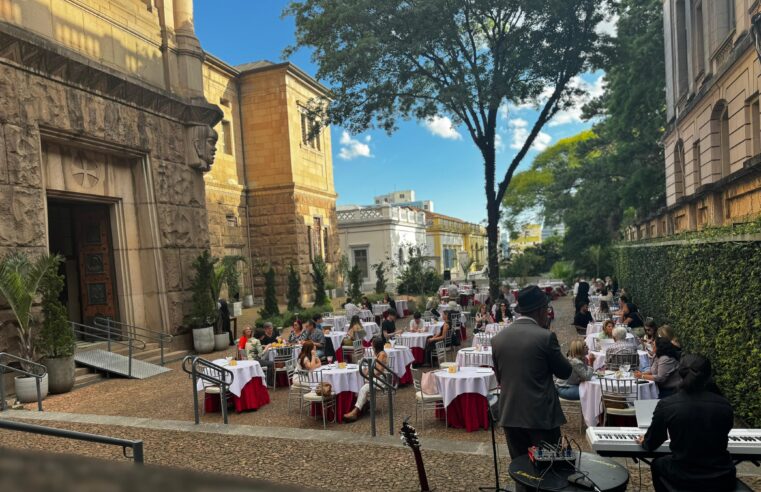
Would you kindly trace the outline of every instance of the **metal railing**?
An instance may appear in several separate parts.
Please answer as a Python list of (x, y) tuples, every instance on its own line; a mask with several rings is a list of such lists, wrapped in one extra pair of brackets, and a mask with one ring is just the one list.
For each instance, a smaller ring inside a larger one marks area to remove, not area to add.
[(132, 362), (134, 349), (144, 350), (147, 347), (144, 341), (135, 339), (126, 335), (126, 341), (120, 339), (125, 338), (123, 334), (115, 334), (112, 330), (78, 323), (69, 321), (74, 334), (89, 338), (94, 339), (100, 342), (107, 342), (108, 353), (112, 351), (112, 344), (116, 344), (123, 345), (128, 347), (128, 377), (132, 379)]
[(146, 339), (149, 341), (158, 343), (160, 350), (160, 365), (164, 367), (164, 352), (165, 344), (170, 343), (173, 339), (172, 335), (138, 326), (127, 324), (107, 318), (99, 317), (94, 318), (94, 326), (107, 330), (110, 332), (127, 333), (128, 337), (134, 340), (141, 340)]
[(228, 389), (234, 380), (234, 376), (233, 372), (198, 356), (192, 355), (188, 355), (183, 360), (182, 367), (183, 371), (191, 376), (193, 396), (195, 424), (199, 424), (200, 422), (198, 403), (197, 387), (199, 379), (210, 386), (220, 387), (220, 401), (224, 424), (228, 424), (227, 403), (227, 395)]
[[(29, 377), (35, 377), (37, 397), (38, 411), (43, 411), (42, 404), (41, 385), (41, 381), (47, 373), (47, 368), (42, 365), (14, 355), (2, 352), (0, 355), (0, 411), (4, 411), (7, 407), (6, 402), (6, 396), (4, 382), (4, 374), (7, 372), (14, 372)], [(6, 363), (7, 360), (19, 363), (22, 368), (12, 367)], [(24, 369), (25, 365), (30, 370)], [(32, 372), (33, 368), (36, 372)]]
[[(390, 435), (394, 435), (393, 404), (393, 397), (397, 388), (393, 383), (394, 379), (398, 381), (399, 377), (387, 365), (375, 358), (363, 358), (359, 365), (359, 374), (368, 382), (370, 390), (370, 404), (371, 436), (376, 437), (376, 396), (377, 388), (381, 388), (386, 391), (388, 398), (389, 430)], [(376, 369), (380, 369), (383, 374), (379, 377), (375, 375)]]
[[(132, 459), (135, 464), (144, 464), (143, 441), (134, 441), (62, 429), (4, 420), (0, 420), (0, 429), (24, 432), (96, 443), (109, 445), (113, 445), (122, 447), (125, 458)], [(132, 449), (132, 457), (127, 454), (127, 448)]]

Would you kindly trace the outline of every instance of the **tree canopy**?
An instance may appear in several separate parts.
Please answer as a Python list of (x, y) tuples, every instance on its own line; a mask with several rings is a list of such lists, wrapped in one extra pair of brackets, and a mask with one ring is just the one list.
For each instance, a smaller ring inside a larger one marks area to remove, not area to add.
[[(318, 66), (317, 77), (331, 85), (333, 99), (329, 105), (318, 103), (311, 107), (319, 121), (340, 124), (355, 134), (374, 127), (393, 133), (399, 119), (425, 120), (441, 115), (464, 127), (482, 155), (484, 165), (490, 286), (495, 297), (498, 285), (497, 244), (501, 202), (518, 165), (522, 162), (543, 126), (560, 110), (568, 106), (579, 90), (568, 83), (575, 76), (587, 69), (605, 37), (596, 32), (607, 3), (595, 0), (293, 0), (284, 13), (296, 17), (296, 48), (306, 46), (313, 49), (313, 58)], [(522, 146), (508, 165), (504, 176), (496, 176), (496, 152), (495, 141), (500, 108), (507, 104), (535, 103), (539, 113)]]

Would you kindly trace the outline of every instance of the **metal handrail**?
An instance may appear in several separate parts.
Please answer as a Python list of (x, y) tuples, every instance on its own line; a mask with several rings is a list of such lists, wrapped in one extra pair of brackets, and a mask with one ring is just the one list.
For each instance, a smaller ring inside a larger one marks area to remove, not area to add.
[[(192, 382), (194, 409), (195, 424), (199, 424), (200, 420), (198, 404), (197, 388), (198, 378), (206, 382), (213, 386), (218, 386), (220, 390), (221, 408), (223, 416), (224, 424), (228, 424), (226, 397), (227, 390), (234, 380), (234, 373), (231, 371), (198, 356), (194, 355), (188, 355), (183, 359), (182, 366), (183, 371), (191, 376)], [(202, 365), (203, 369), (199, 371), (197, 367)]]
[[(108, 318), (96, 317), (93, 322), (95, 326), (111, 330), (112, 327), (126, 327), (131, 339), (138, 340), (138, 336), (145, 338), (151, 341), (156, 341), (159, 343), (160, 351), (160, 362), (163, 367), (164, 365), (164, 347), (165, 343), (170, 343), (173, 339), (172, 335), (138, 326), (120, 322)], [(146, 333), (136, 333), (137, 330)]]
[[(107, 342), (107, 346), (108, 352), (111, 352), (111, 344), (116, 343), (128, 346), (128, 378), (132, 378), (133, 354), (133, 349), (137, 348), (143, 351), (146, 347), (145, 342), (128, 336), (126, 343), (119, 340), (112, 339), (112, 331), (101, 328), (82, 324), (70, 321), (70, 324), (74, 333), (93, 338), (99, 339)], [(105, 332), (107, 336), (98, 335), (91, 333), (92, 330), (98, 331), (102, 333)], [(88, 331), (76, 328), (78, 327), (86, 328)], [(135, 345), (135, 341), (143, 346)]]
[[(8, 371), (18, 373), (26, 376), (35, 378), (37, 397), (38, 411), (43, 411), (42, 407), (41, 382), (47, 373), (47, 369), (44, 365), (4, 352), (0, 352), (0, 411), (4, 411), (7, 407), (6, 403), (6, 399), (3, 374)], [(22, 364), (22, 368), (18, 368), (3, 364), (3, 358), (9, 359), (13, 362), (17, 362)], [(35, 368), (42, 371), (38, 374), (23, 369), (24, 364), (30, 368)]]
[[(386, 379), (389, 377), (399, 379), (398, 375), (384, 363), (373, 357), (374, 358), (363, 358), (359, 365), (359, 375), (368, 382), (370, 390), (370, 402), (371, 432), (372, 438), (376, 436), (375, 410), (376, 408), (376, 385), (385, 387), (388, 397), (389, 429), (390, 436), (394, 434), (393, 407), (393, 396), (397, 388)], [(378, 365), (383, 369), (384, 377), (375, 377), (375, 371)]]
[[(0, 420), (0, 429), (11, 430), (71, 439), (102, 444), (121, 446), (125, 457), (133, 460), (135, 464), (144, 464), (143, 445), (143, 441), (134, 441), (62, 429), (42, 426), (12, 421)], [(132, 456), (127, 455), (127, 448), (132, 448)]]

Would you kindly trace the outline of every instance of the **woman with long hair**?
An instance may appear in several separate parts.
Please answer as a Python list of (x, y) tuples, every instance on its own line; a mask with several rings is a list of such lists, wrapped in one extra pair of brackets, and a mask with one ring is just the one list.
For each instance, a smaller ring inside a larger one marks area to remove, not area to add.
[(594, 363), (595, 358), (594, 354), (587, 355), (588, 350), (584, 340), (576, 339), (571, 342), (567, 356), (571, 365), (573, 370), (570, 376), (565, 380), (558, 380), (556, 385), (558, 396), (566, 400), (580, 400), (579, 387), (580, 383), (591, 379), (594, 374), (594, 369), (589, 365)]
[(342, 345), (348, 347), (352, 347), (355, 340), (359, 340), (363, 339), (366, 335), (366, 331), (358, 315), (354, 315), (350, 320), (349, 327), (347, 333), (342, 342)]
[(678, 370), (680, 355), (674, 346), (669, 341), (664, 338), (657, 338), (655, 345), (655, 358), (649, 371), (645, 372), (635, 372), (635, 376), (639, 379), (644, 379), (656, 382), (659, 392), (659, 398), (662, 399), (674, 394), (677, 390), (681, 380)]
[(299, 369), (311, 371), (321, 367), (321, 362), (316, 352), (314, 343), (310, 340), (304, 342), (298, 358), (298, 364)]
[(291, 330), (289, 336), (287, 340), (288, 344), (296, 344), (303, 341), (307, 339), (307, 334), (302, 325), (301, 321), (298, 319), (294, 319)]
[[(370, 389), (370, 383), (365, 383), (360, 389), (355, 406), (351, 411), (343, 416), (344, 420), (347, 422), (351, 422), (356, 421), (361, 414), (363, 408), (367, 402)], [(388, 364), (388, 356), (384, 349), (385, 344), (384, 339), (380, 336), (373, 337), (373, 349), (376, 359), (384, 364)], [(379, 366), (374, 368), (374, 378), (383, 377), (384, 370)]]

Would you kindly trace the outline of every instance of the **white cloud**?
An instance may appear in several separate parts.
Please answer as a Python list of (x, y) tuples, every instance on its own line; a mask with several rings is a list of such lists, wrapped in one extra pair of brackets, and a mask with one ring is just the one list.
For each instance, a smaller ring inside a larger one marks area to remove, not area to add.
[(496, 152), (500, 152), (504, 150), (504, 144), (502, 136), (498, 133), (496, 133), (495, 136), (495, 148)]
[(352, 160), (359, 157), (373, 157), (369, 145), (368, 145), (371, 140), (371, 136), (365, 136), (364, 143), (357, 139), (351, 137), (348, 132), (343, 131), (340, 141), (341, 149), (340, 147), (339, 158), (346, 160)]
[(567, 109), (558, 112), (553, 119), (549, 122), (549, 126), (552, 127), (573, 123), (577, 123), (582, 121), (583, 106), (592, 100), (602, 95), (604, 91), (604, 76), (600, 75), (595, 81), (589, 82), (578, 76), (573, 78), (569, 83), (569, 87), (575, 89), (581, 89), (584, 93), (579, 96), (574, 96), (571, 106)]
[[(512, 140), (510, 146), (511, 149), (520, 150), (523, 146), (530, 133), (528, 120), (517, 118), (513, 120), (510, 120), (508, 124), (512, 131)], [(546, 150), (553, 138), (548, 134), (543, 132), (539, 132), (536, 137), (532, 145), (532, 150), (541, 151), (539, 152)]]
[(617, 37), (617, 24), (620, 16), (613, 14), (610, 15), (607, 15), (605, 19), (597, 25), (596, 30), (596, 34), (605, 34), (613, 37)]
[(425, 126), (433, 135), (448, 139), (457, 140), (461, 140), (462, 136), (454, 127), (450, 118), (449, 117), (435, 116), (423, 122)]

